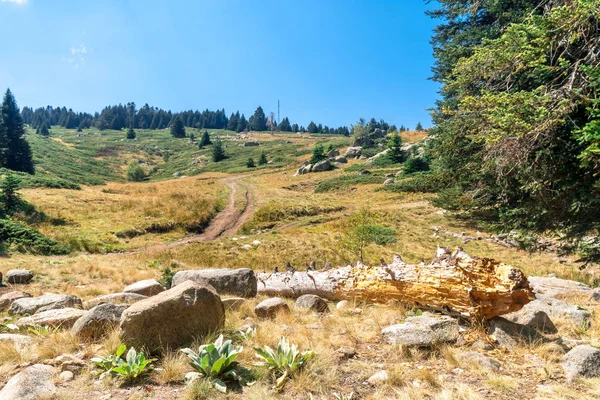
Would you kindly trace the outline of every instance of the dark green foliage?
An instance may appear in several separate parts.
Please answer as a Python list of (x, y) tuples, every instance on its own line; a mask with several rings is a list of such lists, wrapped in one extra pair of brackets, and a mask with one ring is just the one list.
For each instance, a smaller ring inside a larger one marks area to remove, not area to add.
[(415, 128), (416, 131), (422, 131), (424, 130), (422, 124), (419, 122), (418, 122)]
[(395, 192), (408, 192), (435, 193), (450, 187), (455, 183), (451, 175), (443, 172), (436, 171), (434, 172), (423, 172), (414, 174), (411, 178), (395, 183), (391, 185), (387, 185), (379, 189), (380, 190)]
[(346, 188), (353, 185), (366, 184), (382, 184), (386, 178), (380, 175), (370, 174), (368, 175), (344, 175), (329, 179), (319, 183), (315, 189), (315, 193), (335, 192)]
[(394, 162), (399, 163), (403, 162), (405, 157), (402, 148), (402, 140), (398, 133), (394, 132), (388, 142), (388, 148), (389, 150), (387, 155), (389, 159), (390, 159)]
[(288, 118), (286, 117), (282, 119), (278, 126), (278, 130), (284, 132), (290, 132), (292, 131), (292, 127)]
[(268, 162), (267, 157), (264, 151), (262, 151), (260, 157), (258, 161), (258, 165), (266, 165)]
[(414, 157), (408, 159), (403, 165), (403, 174), (411, 174), (419, 172), (429, 171), (430, 167), (428, 162), (425, 158), (419, 157)]
[(139, 164), (139, 163), (135, 161), (131, 161), (127, 168), (127, 178), (129, 181), (140, 182), (146, 179), (146, 174), (144, 170)]
[(202, 137), (199, 144), (200, 148), (204, 147), (205, 146), (213, 144), (212, 143), (209, 134), (207, 130), (204, 130)]
[(30, 147), (27, 141), (24, 139), (25, 131), (23, 120), (15, 99), (10, 90), (8, 88), (4, 96), (0, 116), (0, 166), (13, 170), (26, 172), (32, 174), (34, 173), (34, 166)]
[(0, 246), (6, 246), (4, 249), (0, 248), (0, 252), (5, 251), (8, 246), (22, 252), (28, 252), (33, 254), (48, 255), (56, 255), (67, 254), (70, 250), (65, 246), (60, 244), (37, 231), (24, 225), (5, 219), (0, 219)]
[(171, 267), (167, 266), (161, 270), (161, 276), (158, 280), (163, 286), (167, 288), (171, 288), (173, 278), (176, 272)]
[(220, 138), (217, 138), (214, 143), (212, 147), (212, 154), (211, 152), (213, 162), (218, 162), (223, 160), (227, 157), (226, 156), (223, 143)]
[(318, 133), (319, 131), (319, 129), (317, 125), (312, 121), (311, 121), (307, 127), (307, 132), (312, 133)]
[(314, 164), (325, 159), (326, 159), (326, 154), (323, 145), (319, 143), (317, 143), (314, 148), (313, 151), (310, 161), (311, 164)]
[(136, 138), (136, 134), (134, 129), (132, 128), (134, 127), (129, 127), (127, 131), (127, 133), (126, 138), (131, 140)]
[(4, 178), (0, 184), (0, 216), (12, 215), (15, 211), (16, 212), (20, 203), (21, 202), (17, 192), (20, 182), (19, 178), (12, 174), (9, 174)]
[(251, 116), (249, 121), (250, 129), (250, 130), (257, 131), (266, 131), (267, 129), (267, 119), (263, 110), (262, 107), (259, 106), (256, 110), (253, 116)]
[(236, 132), (241, 132), (247, 129), (248, 129), (248, 122), (243, 114), (242, 114), (241, 118), (238, 121), (237, 125)]
[(256, 166), (254, 161), (253, 158), (248, 158), (246, 165), (249, 168), (255, 168), (255, 166)]
[(176, 117), (171, 127), (171, 135), (176, 138), (184, 138), (186, 135), (185, 128), (183, 123), (180, 117)]

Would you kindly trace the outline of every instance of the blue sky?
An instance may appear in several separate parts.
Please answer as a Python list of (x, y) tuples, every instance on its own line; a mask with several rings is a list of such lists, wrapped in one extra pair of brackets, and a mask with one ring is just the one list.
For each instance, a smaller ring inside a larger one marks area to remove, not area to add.
[(428, 80), (433, 59), (429, 41), (435, 22), (423, 14), (428, 6), (421, 0), (210, 0), (184, 1), (132, 0), (0, 0), (0, 89), (10, 87), (21, 106), (64, 105), (78, 111), (98, 111), (105, 105), (135, 101), (139, 107), (145, 103), (175, 111), (191, 109), (225, 109), (228, 114), (238, 109), (249, 116), (259, 104), (267, 111), (277, 111), (277, 100), (281, 100), (281, 115), (305, 126), (312, 120), (331, 126), (348, 125), (361, 117), (383, 119), (391, 123), (413, 127), (420, 121), (427, 127), (430, 123), (428, 108), (435, 104), (437, 85)]

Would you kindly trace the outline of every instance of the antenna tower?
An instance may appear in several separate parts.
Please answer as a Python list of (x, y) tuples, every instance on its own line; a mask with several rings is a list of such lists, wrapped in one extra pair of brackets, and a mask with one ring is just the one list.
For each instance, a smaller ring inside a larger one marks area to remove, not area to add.
[(278, 99), (278, 106), (277, 121), (278, 126), (280, 122), (280, 102)]

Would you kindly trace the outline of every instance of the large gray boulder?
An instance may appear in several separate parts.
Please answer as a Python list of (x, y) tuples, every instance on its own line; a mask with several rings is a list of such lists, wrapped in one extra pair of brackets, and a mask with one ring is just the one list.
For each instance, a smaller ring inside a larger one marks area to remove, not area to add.
[(326, 154), (327, 158), (333, 159), (341, 155), (337, 149), (332, 149)]
[(297, 171), (294, 176), (302, 175), (310, 172), (312, 168), (312, 164), (305, 164), (307, 165), (302, 165)]
[(338, 156), (334, 158), (334, 162), (337, 163), (346, 164), (348, 162), (346, 157), (344, 156)]
[(72, 331), (75, 336), (86, 339), (96, 340), (101, 338), (107, 334), (110, 330), (119, 324), (122, 314), (128, 306), (124, 305), (117, 305), (109, 303), (105, 303), (94, 307), (79, 318), (72, 327)]
[(23, 298), (13, 301), (7, 312), (11, 315), (30, 315), (39, 312), (63, 308), (81, 308), (82, 304), (82, 300), (73, 295), (53, 294), (46, 294), (42, 296), (30, 298)]
[(569, 280), (561, 279), (554, 277), (549, 277), (529, 276), (528, 279), (531, 287), (536, 295), (542, 295), (546, 297), (554, 297), (571, 293), (576, 293), (580, 292), (585, 293), (591, 293), (592, 289), (587, 285), (580, 282)]
[(20, 318), (16, 323), (16, 325), (22, 328), (26, 328), (38, 326), (43, 326), (67, 328), (71, 328), (78, 319), (85, 314), (84, 310), (73, 308), (62, 308), (60, 309), (54, 309), (37, 313), (27, 317)]
[(312, 168), (311, 172), (322, 172), (327, 171), (331, 168), (331, 164), (329, 160), (325, 159), (314, 164)]
[(565, 319), (577, 325), (584, 325), (589, 323), (592, 316), (590, 312), (580, 307), (573, 305), (561, 300), (556, 299), (552, 297), (544, 297), (538, 296), (538, 298), (525, 305), (519, 312), (522, 313), (529, 313), (541, 311), (547, 314), (552, 319), (560, 318)]
[(53, 367), (47, 365), (35, 364), (23, 370), (19, 373), (11, 378), (0, 392), (0, 399), (5, 400), (36, 400), (49, 399), (56, 394), (57, 390), (53, 380), (54, 375), (56, 371)]
[(358, 146), (354, 146), (356, 147), (348, 147), (346, 151), (345, 156), (348, 159), (355, 159), (360, 158), (362, 151), (362, 147)]
[(32, 296), (28, 293), (17, 291), (11, 291), (0, 296), (0, 312), (7, 310), (14, 301), (23, 298), (29, 298)]
[(567, 379), (571, 380), (578, 377), (591, 378), (600, 376), (600, 350), (594, 347), (587, 345), (579, 345), (568, 352), (563, 358), (561, 364), (565, 372)]
[(115, 293), (97, 297), (84, 302), (83, 303), (83, 309), (90, 309), (98, 305), (107, 303), (114, 304), (119, 304), (130, 305), (136, 302), (147, 298), (147, 296), (142, 295), (134, 293)]
[(378, 153), (372, 157), (368, 158), (365, 163), (370, 165), (371, 164), (372, 164), (377, 160), (384, 157), (389, 153), (389, 149), (387, 149), (383, 151), (379, 153)]
[(243, 268), (239, 269), (217, 269), (195, 270), (180, 271), (175, 274), (172, 281), (172, 287), (177, 286), (188, 280), (201, 283), (206, 283), (214, 287), (219, 294), (226, 294), (244, 297), (255, 297), (257, 293), (257, 279), (254, 271), (248, 268)]
[(274, 318), (280, 313), (289, 313), (290, 311), (289, 307), (285, 301), (280, 298), (276, 297), (274, 298), (270, 298), (263, 301), (256, 306), (254, 311), (256, 315), (260, 318)]
[(123, 289), (123, 293), (133, 293), (145, 296), (153, 296), (157, 294), (165, 291), (165, 289), (156, 279), (152, 279), (145, 280), (139, 281), (127, 286)]
[(192, 342), (194, 338), (219, 330), (223, 327), (225, 320), (225, 314), (224, 307), (219, 296), (214, 288), (206, 284), (191, 281), (187, 281), (168, 290), (150, 298), (137, 302), (124, 311), (121, 318), (119, 333), (120, 339), (124, 344), (138, 348), (146, 347), (152, 352), (158, 352), (167, 348), (175, 349)]
[(489, 332), (499, 345), (509, 350), (515, 348), (524, 343), (544, 343), (549, 341), (535, 329), (531, 327), (513, 322), (501, 317), (495, 317), (489, 320)]
[(12, 284), (26, 284), (30, 282), (33, 278), (34, 274), (31, 270), (9, 270), (6, 275), (6, 279), (7, 283)]
[(306, 294), (297, 298), (297, 299), (295, 304), (296, 308), (309, 309), (318, 313), (325, 313), (329, 312), (328, 304), (325, 300), (320, 297), (316, 295), (310, 294)]
[(447, 316), (436, 316), (432, 314), (423, 314), (425, 315), (406, 318), (404, 323), (394, 325), (384, 328), (382, 331), (383, 340), (387, 343), (396, 345), (400, 344), (404, 346), (415, 347), (432, 347), (439, 344), (450, 343), (455, 343), (459, 336), (459, 326), (457, 320)]
[(530, 327), (541, 332), (553, 334), (557, 333), (557, 329), (547, 313), (539, 309), (533, 308), (524, 308), (519, 311), (507, 314), (502, 317), (512, 322)]

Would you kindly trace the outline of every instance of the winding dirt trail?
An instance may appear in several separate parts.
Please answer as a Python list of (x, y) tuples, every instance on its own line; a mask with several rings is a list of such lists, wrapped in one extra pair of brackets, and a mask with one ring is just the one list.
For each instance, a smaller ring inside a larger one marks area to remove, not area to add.
[[(254, 200), (248, 186), (239, 181), (240, 176), (234, 176), (223, 179), (223, 181), (230, 189), (227, 206), (213, 218), (209, 225), (202, 233), (190, 235), (176, 241), (169, 243), (150, 246), (129, 251), (123, 254), (154, 253), (181, 247), (194, 243), (213, 240), (229, 236), (235, 234), (244, 223), (248, 220), (252, 213), (254, 208)], [(243, 193), (243, 196), (239, 196), (238, 193)]]

